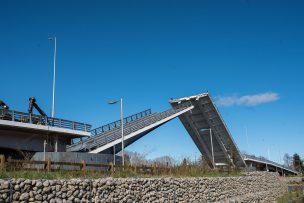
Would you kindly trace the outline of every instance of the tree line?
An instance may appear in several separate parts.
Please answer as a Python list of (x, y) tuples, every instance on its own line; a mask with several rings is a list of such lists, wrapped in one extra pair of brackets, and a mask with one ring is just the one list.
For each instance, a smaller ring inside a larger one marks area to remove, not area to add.
[(286, 167), (290, 167), (297, 171), (302, 173), (303, 171), (304, 173), (304, 163), (303, 165), (304, 160), (302, 159), (298, 153), (296, 153), (292, 156), (287, 153), (286, 153), (283, 158), (285, 168)]

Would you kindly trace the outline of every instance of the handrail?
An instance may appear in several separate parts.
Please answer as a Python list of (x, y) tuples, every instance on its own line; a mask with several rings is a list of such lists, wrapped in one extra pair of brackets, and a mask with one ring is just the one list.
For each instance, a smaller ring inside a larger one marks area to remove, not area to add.
[[(121, 120), (118, 120), (113, 122), (91, 130), (91, 136), (95, 136), (114, 129), (117, 128), (119, 128), (121, 125)], [(130, 116), (126, 117), (123, 119), (123, 123), (126, 124), (134, 121), (144, 117), (151, 114), (151, 109), (147, 109), (147, 110), (140, 112)]]
[[(167, 117), (171, 115), (181, 111), (191, 106), (191, 102), (176, 106), (173, 108), (160, 113), (154, 113), (152, 114), (150, 109), (142, 112), (144, 112), (148, 113), (147, 115), (127, 123), (124, 127), (125, 136), (131, 133), (154, 123)], [(91, 150), (96, 147), (98, 146), (102, 146), (115, 140), (121, 137), (121, 133), (116, 126), (116, 130), (114, 127), (113, 129), (102, 132), (99, 134), (94, 134), (97, 136), (92, 136), (87, 138), (79, 139), (80, 138), (75, 139), (75, 140), (72, 145), (68, 146), (68, 148), (73, 148), (78, 146), (82, 149), (78, 149), (81, 151), (82, 150)], [(119, 128), (120, 126), (120, 121), (118, 121), (119, 123)], [(91, 131), (91, 132), (95, 131), (95, 129)], [(139, 114), (142, 113), (141, 111)]]
[(91, 125), (83, 123), (71, 121), (63, 119), (48, 117), (43, 116), (39, 115), (34, 115), (30, 116), (29, 113), (27, 113), (11, 110), (4, 109), (0, 109), (0, 120), (5, 120), (17, 122), (34, 124), (55, 127), (63, 128), (68, 129), (81, 131), (90, 132), (91, 128)]
[[(147, 117), (146, 121), (143, 116), (144, 121), (139, 119), (139, 123), (133, 124), (129, 125), (131, 126), (126, 125), (124, 128), (124, 132), (126, 132), (126, 135), (131, 134), (131, 133), (154, 123), (167, 117), (183, 110), (189, 107), (189, 105), (185, 106), (185, 105), (172, 109), (170, 109), (166, 111), (159, 113), (155, 113), (157, 114), (150, 116), (152, 117)], [(113, 132), (113, 134), (107, 135), (100, 135), (102, 136), (88, 138), (87, 140), (83, 140), (83, 142), (76, 143), (72, 146), (76, 146), (78, 144), (82, 144), (86, 141), (86, 145), (85, 148), (92, 150), (93, 148), (107, 144), (115, 140), (120, 138), (121, 134), (121, 133), (117, 131), (118, 132)]]
[[(174, 109), (170, 109), (166, 111), (159, 113), (153, 116), (152, 118), (148, 119), (148, 122), (144, 124), (144, 126), (151, 125), (151, 124), (170, 116), (187, 108), (191, 106), (189, 105), (182, 105), (184, 106), (179, 106), (179, 107)], [(131, 131), (127, 134), (129, 134), (142, 128), (143, 128), (138, 125), (136, 126), (129, 126), (125, 128), (124, 127), (124, 131)], [(120, 138), (120, 133), (117, 133), (117, 135), (115, 134), (113, 135), (113, 139), (109, 140), (106, 142), (104, 143), (106, 144), (115, 140), (119, 138)], [(105, 137), (101, 137), (102, 140), (106, 138)], [(158, 120), (153, 120), (151, 119), (155, 118)], [(135, 128), (135, 129), (132, 128), (136, 127)], [(99, 142), (98, 140), (97, 143)]]

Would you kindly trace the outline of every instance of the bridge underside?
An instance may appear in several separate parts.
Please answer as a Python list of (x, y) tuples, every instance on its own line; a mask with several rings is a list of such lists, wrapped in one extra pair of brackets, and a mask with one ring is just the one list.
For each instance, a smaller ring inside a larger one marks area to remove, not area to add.
[(179, 116), (179, 118), (200, 151), (205, 157), (207, 161), (211, 167), (215, 167), (218, 165), (230, 165), (238, 167), (245, 167), (246, 165), (237, 147), (224, 122), (214, 104), (209, 94), (201, 94), (193, 96), (177, 99), (173, 99), (169, 101), (173, 108), (184, 103), (190, 103), (194, 107), (192, 110), (185, 113)]
[[(158, 126), (145, 131), (135, 135), (133, 137), (125, 139), (124, 142), (124, 146), (125, 148), (132, 144), (138, 140), (152, 131), (157, 128), (164, 124), (164, 123)], [(117, 142), (112, 142), (110, 147), (109, 147), (101, 152), (99, 153), (106, 154), (116, 154), (122, 150), (122, 144), (121, 139), (119, 139), (115, 141)]]

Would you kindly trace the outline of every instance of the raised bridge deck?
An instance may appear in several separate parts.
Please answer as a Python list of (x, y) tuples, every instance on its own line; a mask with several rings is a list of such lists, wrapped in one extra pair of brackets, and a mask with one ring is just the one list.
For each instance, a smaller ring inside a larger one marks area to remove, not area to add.
[[(188, 111), (194, 107), (187, 105), (183, 106), (179, 106), (179, 108), (173, 109), (168, 110), (160, 113), (152, 113), (151, 110), (144, 111), (144, 115), (138, 116), (141, 117), (133, 120), (129, 117), (124, 119), (124, 143), (126, 147), (142, 137), (153, 130), (171, 120)], [(116, 153), (121, 151), (121, 145), (122, 139), (120, 127), (120, 120), (116, 124), (112, 123), (111, 128), (108, 126), (99, 128), (92, 130), (92, 136), (89, 138), (85, 138), (72, 145), (67, 147), (67, 151), (86, 151), (90, 153)], [(129, 118), (131, 120), (127, 122)]]
[(179, 116), (179, 118), (198, 148), (205, 157), (210, 166), (215, 167), (218, 165), (228, 165), (232, 164), (238, 167), (245, 167), (246, 165), (234, 140), (215, 105), (208, 93), (205, 93), (196, 95), (177, 99), (173, 99), (169, 101), (173, 108), (179, 105), (190, 102), (193, 107), (194, 107), (192, 111), (187, 112)]

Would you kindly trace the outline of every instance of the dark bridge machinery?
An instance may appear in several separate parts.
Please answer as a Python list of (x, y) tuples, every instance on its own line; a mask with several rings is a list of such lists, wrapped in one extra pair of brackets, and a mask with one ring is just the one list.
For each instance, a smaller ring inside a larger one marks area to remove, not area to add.
[(38, 105), (36, 102), (36, 99), (34, 97), (30, 97), (29, 100), (29, 106), (28, 110), (30, 122), (30, 123), (34, 122), (32, 120), (32, 116), (33, 108), (34, 108), (39, 112), (41, 116), (46, 117), (48, 116), (44, 113), (44, 112)]
[[(46, 150), (47, 151), (63, 152), (66, 151), (66, 146), (71, 144), (72, 139), (86, 136), (90, 136), (89, 130), (90, 132), (91, 125), (57, 118), (48, 117), (38, 105), (35, 98), (31, 97), (29, 100), (29, 108), (27, 113), (12, 110), (3, 102), (1, 102), (0, 115), (0, 153), (6, 154), (7, 151), (27, 152), (32, 153)], [(33, 114), (34, 107), (38, 111), (40, 115)]]
[(9, 107), (1, 100), (0, 101), (0, 108), (3, 109), (7, 109), (8, 111)]
[[(149, 109), (131, 116), (124, 118), (123, 122), (124, 142), (125, 148), (155, 129), (175, 118), (178, 117), (196, 145), (205, 158), (210, 167), (214, 168), (227, 165), (242, 168), (248, 167), (260, 170), (277, 171), (282, 174), (298, 174), (292, 169), (287, 168), (269, 160), (261, 160), (255, 157), (242, 155), (239, 150), (212, 99), (208, 93), (204, 93), (193, 96), (169, 100), (172, 108), (163, 112), (153, 112)], [(121, 150), (122, 135), (121, 132), (121, 122), (117, 121), (92, 130), (90, 125), (82, 123), (55, 118), (49, 118), (37, 104), (35, 97), (29, 98), (29, 106), (28, 113), (24, 113), (10, 110), (4, 102), (0, 100), (0, 148), (15, 149), (19, 151), (23, 151), (40, 152), (44, 150), (44, 144), (47, 140), (48, 146), (47, 151), (84, 152), (94, 154), (115, 154)], [(33, 107), (39, 112), (39, 116), (33, 114)]]

